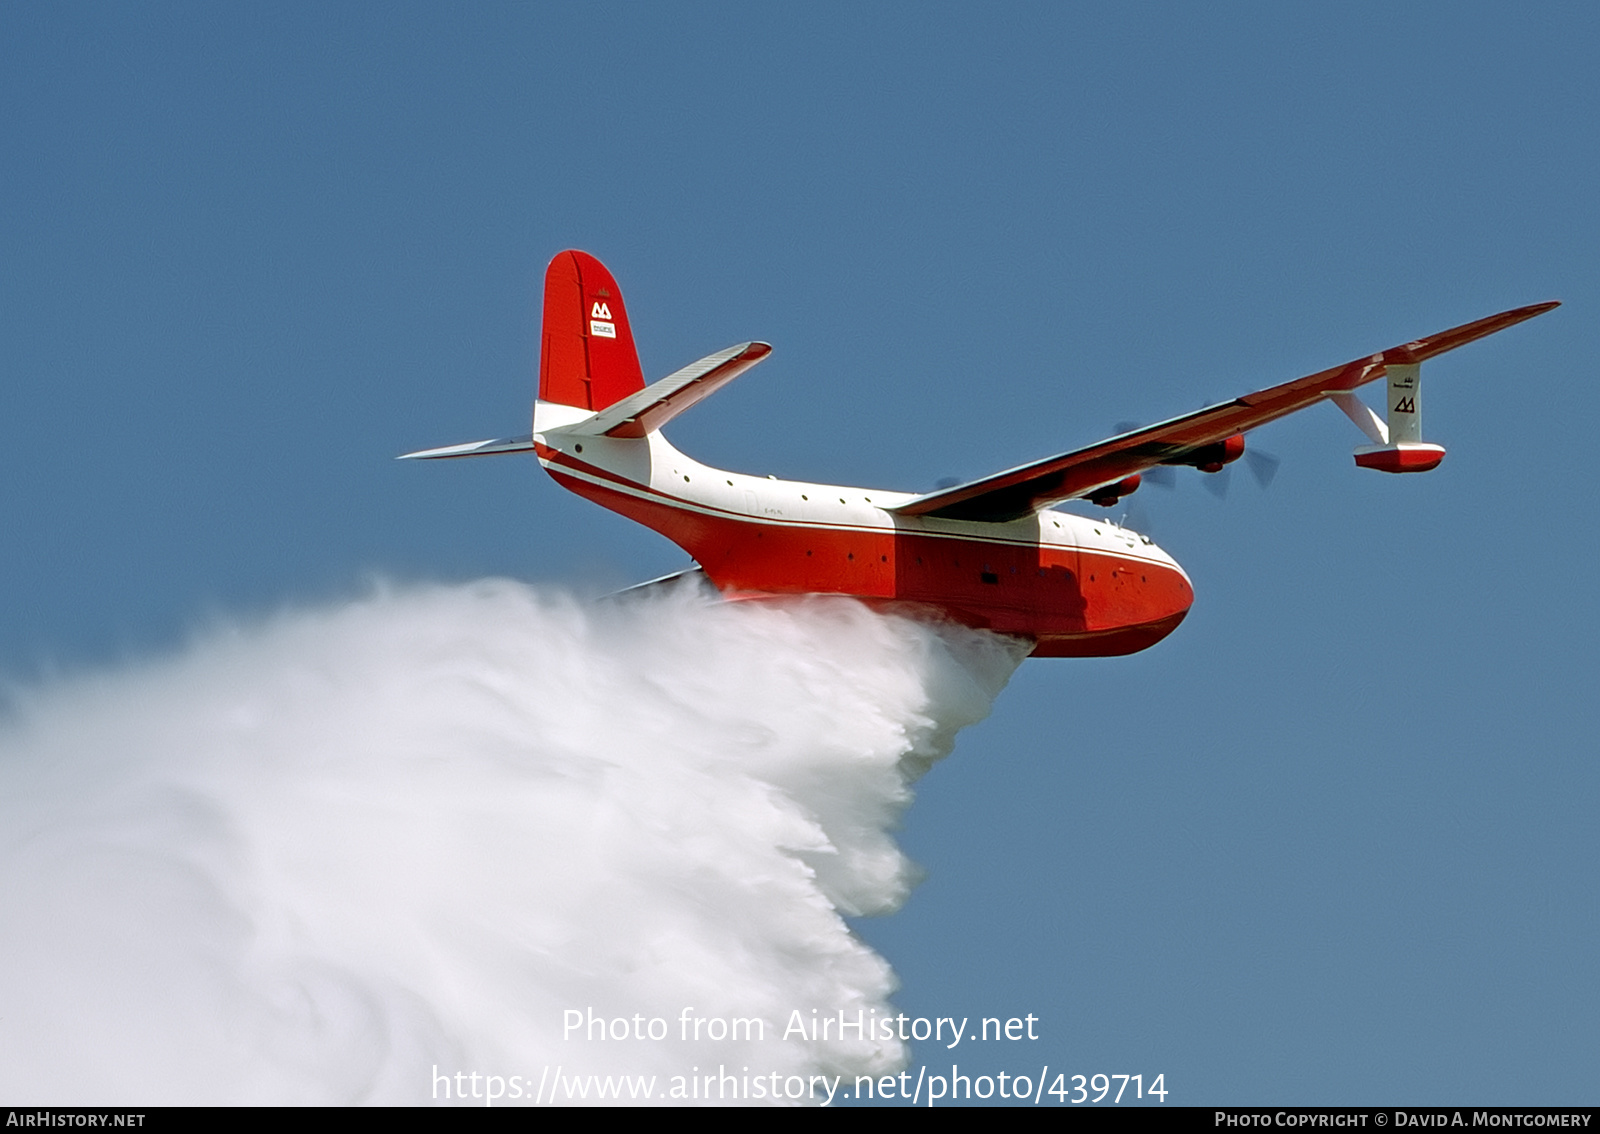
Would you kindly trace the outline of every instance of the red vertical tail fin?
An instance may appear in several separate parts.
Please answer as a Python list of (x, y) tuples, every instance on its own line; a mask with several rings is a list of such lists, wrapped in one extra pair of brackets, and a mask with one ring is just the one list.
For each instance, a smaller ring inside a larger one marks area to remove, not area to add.
[(620, 290), (606, 266), (585, 252), (570, 250), (557, 254), (546, 271), (541, 345), (539, 399), (597, 412), (644, 388), (642, 373)]

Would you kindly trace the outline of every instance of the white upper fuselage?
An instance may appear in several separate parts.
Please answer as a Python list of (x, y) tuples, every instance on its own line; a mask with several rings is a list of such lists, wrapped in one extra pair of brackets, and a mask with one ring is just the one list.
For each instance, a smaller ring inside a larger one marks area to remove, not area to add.
[(888, 510), (916, 497), (911, 493), (793, 481), (747, 475), (706, 466), (673, 447), (659, 431), (638, 439), (563, 435), (559, 427), (585, 420), (590, 413), (579, 408), (541, 402), (535, 405), (534, 434), (542, 464), (580, 481), (646, 501), (667, 502), (682, 512), (719, 518), (736, 517), (751, 523), (842, 532), (917, 533), (925, 537), (1027, 547), (1050, 546), (1106, 555), (1176, 571), (1188, 581), (1179, 564), (1146, 536), (1101, 519), (1047, 509), (1004, 524), (896, 514)]

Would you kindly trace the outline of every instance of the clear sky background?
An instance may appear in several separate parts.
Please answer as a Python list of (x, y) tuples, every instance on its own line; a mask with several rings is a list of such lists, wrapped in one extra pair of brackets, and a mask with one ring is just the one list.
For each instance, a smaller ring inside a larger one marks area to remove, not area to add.
[(1356, 432), (1331, 406), (1264, 428), (1252, 440), (1284, 461), (1268, 492), (1240, 473), (1221, 502), (1188, 475), (1174, 492), (1141, 491), (1137, 516), (1193, 576), (1198, 600), (1173, 638), (1132, 659), (1026, 662), (996, 707), (921, 784), (902, 838), (929, 876), (901, 913), (858, 926), (899, 972), (910, 1015), (1039, 1016), (1044, 1042), (970, 1052), (974, 1069), (1164, 1074), (1174, 1103), (1593, 1103), (1600, 1052), (1600, 772), (1597, 767), (1595, 360), (1600, 286), (1600, 15), (1583, 5), (1043, 5), (189, 6), (9, 5), (0, 23), (0, 673), (23, 680), (171, 649), (204, 621), (356, 594), (369, 578), (466, 580), (494, 574), (593, 590), (677, 569), (685, 556), (659, 537), (563, 492), (526, 459), (396, 465), (400, 450), (527, 431), (543, 266), (567, 246), (600, 255), (625, 289), (647, 377), (748, 337), (775, 343), (773, 359), (668, 429), (685, 452), (740, 471), (907, 490), (991, 471), (1312, 371), (1512, 306), (1557, 298), (1564, 308), (1426, 366), (1424, 433), (1450, 450), (1437, 474), (1401, 479), (1355, 469)]

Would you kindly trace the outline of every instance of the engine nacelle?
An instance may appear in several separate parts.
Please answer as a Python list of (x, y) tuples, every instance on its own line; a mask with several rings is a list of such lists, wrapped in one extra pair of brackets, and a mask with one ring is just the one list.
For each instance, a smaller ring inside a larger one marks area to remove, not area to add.
[(1139, 488), (1142, 477), (1138, 474), (1134, 474), (1113, 484), (1104, 486), (1090, 493), (1086, 498), (1098, 507), (1109, 507), (1115, 504), (1121, 497), (1130, 495)]
[(1162, 463), (1190, 465), (1204, 472), (1212, 473), (1219, 472), (1226, 465), (1239, 459), (1245, 453), (1245, 439), (1243, 434), (1236, 434), (1221, 441), (1213, 443), (1192, 451), (1185, 456)]

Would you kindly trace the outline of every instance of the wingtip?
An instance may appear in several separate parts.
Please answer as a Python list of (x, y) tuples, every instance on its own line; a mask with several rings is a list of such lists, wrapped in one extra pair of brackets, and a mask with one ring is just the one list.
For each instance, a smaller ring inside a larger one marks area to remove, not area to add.
[(1560, 300), (1551, 300), (1510, 309), (1502, 314), (1509, 316), (1519, 316), (1524, 318), (1533, 317), (1547, 312), (1562, 305)]
[(1560, 306), (1562, 301), (1552, 300), (1509, 309), (1495, 316), (1491, 316), (1481, 322), (1486, 322), (1490, 320), (1505, 320), (1508, 325), (1541, 315)]
[(1521, 322), (1542, 315), (1562, 305), (1560, 300), (1551, 300), (1514, 309), (1506, 313), (1505, 317), (1512, 323)]

